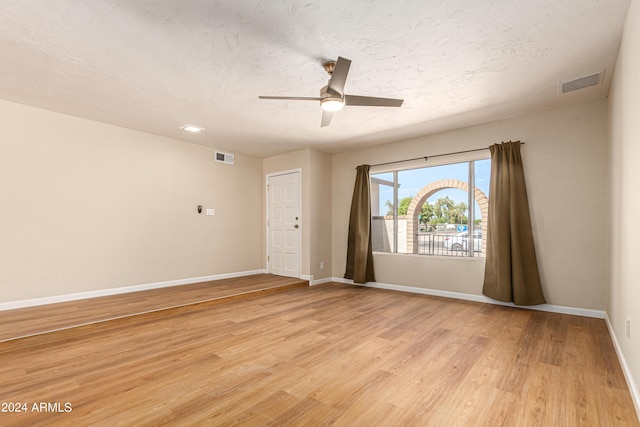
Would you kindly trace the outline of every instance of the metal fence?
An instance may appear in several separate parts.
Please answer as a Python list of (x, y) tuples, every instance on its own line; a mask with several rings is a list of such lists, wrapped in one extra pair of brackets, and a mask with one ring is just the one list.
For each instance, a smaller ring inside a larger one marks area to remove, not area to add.
[[(467, 237), (461, 237), (454, 234), (419, 233), (417, 236), (418, 242), (418, 254), (429, 255), (454, 256), (469, 256), (468, 239)], [(480, 256), (481, 246), (477, 240), (474, 248), (475, 256)]]

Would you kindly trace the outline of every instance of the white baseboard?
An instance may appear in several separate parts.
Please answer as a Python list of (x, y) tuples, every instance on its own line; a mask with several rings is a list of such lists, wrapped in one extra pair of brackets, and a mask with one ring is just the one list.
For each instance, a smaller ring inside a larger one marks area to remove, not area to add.
[(162, 288), (166, 287), (190, 284), (229, 278), (233, 278), (265, 273), (265, 269), (220, 274), (193, 278), (180, 279), (168, 281), (137, 285), (76, 293), (8, 302), (0, 303), (0, 311), (10, 310), (56, 303), (72, 301), (133, 292)]
[(299, 278), (303, 280), (305, 280), (309, 282), (310, 285), (313, 282), (314, 278), (314, 276), (312, 275), (307, 275), (301, 274)]
[(623, 353), (616, 335), (607, 314), (605, 314), (605, 320), (617, 355), (623, 371), (636, 411), (637, 416), (640, 420), (640, 391), (632, 375)]
[[(508, 303), (497, 301), (482, 295), (478, 295), (416, 287), (373, 282), (369, 282), (363, 285), (357, 284), (354, 285), (383, 289), (436, 296), (498, 305), (512, 307), (565, 314), (575, 315), (587, 317), (600, 318), (604, 319), (605, 315), (604, 311), (554, 305), (544, 304), (533, 306), (518, 306), (512, 303)], [(348, 279), (333, 277), (332, 281), (340, 283), (350, 284), (354, 284), (353, 280)]]
[(335, 281), (334, 278), (330, 277), (329, 277), (327, 278), (326, 278), (314, 280), (311, 283), (310, 281), (310, 286), (320, 285), (334, 281)]
[(300, 279), (306, 280), (309, 282), (309, 286), (313, 286), (331, 282), (335, 279), (331, 277), (320, 279), (315, 280), (314, 275), (301, 275)]

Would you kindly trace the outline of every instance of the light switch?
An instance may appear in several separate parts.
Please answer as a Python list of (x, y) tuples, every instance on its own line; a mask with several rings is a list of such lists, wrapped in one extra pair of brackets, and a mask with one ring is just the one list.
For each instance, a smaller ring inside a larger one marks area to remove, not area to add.
[(215, 214), (215, 209), (206, 209), (206, 215), (209, 216), (214, 216)]

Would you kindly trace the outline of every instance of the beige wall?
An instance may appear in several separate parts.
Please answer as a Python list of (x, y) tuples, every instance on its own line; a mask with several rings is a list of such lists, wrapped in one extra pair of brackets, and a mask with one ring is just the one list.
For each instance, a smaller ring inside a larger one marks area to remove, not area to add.
[[(640, 258), (640, 230), (637, 225), (640, 211), (640, 169), (637, 164), (640, 157), (640, 54), (640, 3), (636, 0), (632, 0), (628, 14), (622, 42), (614, 73), (609, 99), (610, 176), (611, 236), (609, 283), (606, 310), (616, 337), (634, 380), (636, 399), (640, 382), (640, 271), (638, 265)], [(626, 334), (626, 322), (628, 318), (631, 323), (630, 338)]]
[[(333, 276), (344, 276), (349, 212), (356, 166), (363, 163), (371, 164), (485, 147), (502, 141), (519, 140), (525, 142), (523, 154), (536, 246), (544, 291), (549, 304), (600, 310), (605, 309), (606, 234), (607, 214), (606, 197), (606, 100), (581, 104), (385, 145), (333, 155)], [(386, 283), (481, 295), (485, 259), (457, 259), (411, 255), (375, 254), (376, 281)]]
[[(331, 169), (330, 155), (313, 149), (304, 149), (263, 159), (263, 189), (266, 185), (266, 175), (289, 170), (300, 169), (302, 177), (301, 224), (301, 239), (302, 243), (301, 254), (301, 275), (312, 276), (316, 280), (331, 276)], [(324, 268), (320, 268), (320, 262), (324, 262)]]
[[(330, 155), (310, 148), (262, 160), (237, 154), (235, 167), (213, 162), (213, 149), (1, 101), (0, 112), (5, 121), (0, 159), (0, 195), (3, 201), (0, 285), (3, 289), (2, 302), (265, 268), (264, 177), (267, 173), (300, 168), (302, 172), (302, 274), (319, 279), (344, 274), (347, 225), (356, 165), (483, 147), (502, 140), (517, 139), (525, 141), (524, 155), (536, 241), (545, 293), (552, 304), (603, 310), (604, 306), (606, 206), (599, 194), (606, 194), (605, 100), (578, 105), (366, 149)], [(484, 264), (482, 259), (461, 260), (380, 254), (375, 256), (378, 282), (480, 294)], [(198, 216), (194, 208), (199, 204), (216, 209), (216, 217)]]
[[(259, 269), (263, 268), (261, 251), (262, 233), (261, 183), (261, 159), (238, 155), (234, 166), (214, 162), (214, 149), (11, 103), (0, 102), (2, 125), (0, 132), (0, 302), (19, 300)], [(197, 204), (217, 209), (214, 217), (197, 214)]]
[(310, 150), (310, 175), (311, 179), (310, 186), (310, 192), (311, 196), (310, 205), (311, 226), (310, 235), (310, 242), (312, 247), (310, 254), (311, 273), (316, 280), (332, 277), (332, 236), (331, 231), (332, 227), (331, 208), (332, 199), (331, 176), (331, 158), (329, 154), (314, 150)]

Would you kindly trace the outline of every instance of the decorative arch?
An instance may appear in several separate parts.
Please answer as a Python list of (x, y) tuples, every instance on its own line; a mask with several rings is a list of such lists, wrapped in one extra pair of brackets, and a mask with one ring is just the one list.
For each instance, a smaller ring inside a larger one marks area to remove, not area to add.
[[(447, 179), (434, 182), (422, 188), (411, 201), (407, 213), (408, 220), (407, 223), (407, 248), (413, 248), (413, 254), (418, 254), (418, 241), (417, 237), (419, 230), (419, 213), (425, 201), (431, 196), (438, 191), (451, 188), (463, 190), (468, 193), (469, 189), (468, 183), (460, 180)], [(486, 245), (488, 209), (488, 198), (481, 190), (476, 187), (474, 193), (474, 197), (480, 208), (482, 219), (482, 245), (481, 252), (485, 253), (486, 249)], [(474, 208), (470, 206), (469, 209)]]

